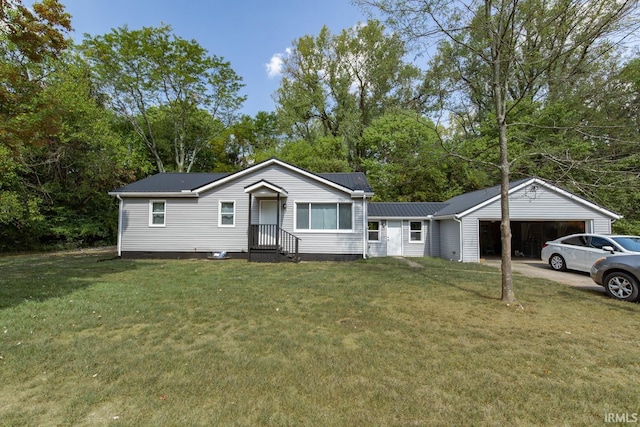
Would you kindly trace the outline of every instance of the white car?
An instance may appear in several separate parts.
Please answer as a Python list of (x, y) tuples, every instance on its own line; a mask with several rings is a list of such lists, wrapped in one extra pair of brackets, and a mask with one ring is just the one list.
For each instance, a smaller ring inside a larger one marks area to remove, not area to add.
[(543, 246), (541, 253), (541, 257), (543, 261), (548, 263), (555, 270), (573, 270), (589, 272), (594, 262), (601, 257), (613, 254), (640, 254), (640, 236), (612, 235), (602, 235), (596, 234), (582, 233), (565, 236), (552, 241), (547, 241)]

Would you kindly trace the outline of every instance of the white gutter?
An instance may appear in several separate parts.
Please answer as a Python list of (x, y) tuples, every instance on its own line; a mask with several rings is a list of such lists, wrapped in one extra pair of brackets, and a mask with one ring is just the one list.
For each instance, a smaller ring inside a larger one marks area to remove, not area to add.
[(116, 196), (119, 201), (119, 209), (118, 222), (117, 243), (117, 251), (118, 257), (121, 257), (121, 232), (122, 228), (123, 208), (123, 199), (119, 196), (121, 195), (116, 195)]
[(459, 223), (459, 228), (460, 234), (459, 232), (460, 237), (459, 248), (459, 256), (458, 262), (462, 262), (463, 260), (463, 231), (462, 222), (456, 215), (452, 218), (457, 222)]

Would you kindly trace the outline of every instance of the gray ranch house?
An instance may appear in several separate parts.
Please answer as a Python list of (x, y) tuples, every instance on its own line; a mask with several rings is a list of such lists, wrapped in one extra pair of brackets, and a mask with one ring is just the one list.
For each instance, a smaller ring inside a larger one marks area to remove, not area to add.
[[(422, 203), (390, 203), (370, 202), (373, 190), (363, 173), (313, 173), (277, 159), (271, 159), (234, 173), (160, 173), (109, 192), (119, 200), (118, 255), (122, 257), (215, 257), (223, 255), (257, 261), (275, 262), (283, 260), (346, 260), (390, 256), (433, 256), (461, 262), (479, 262), (483, 256), (500, 256), (500, 190), (497, 186), (460, 195), (444, 202)], [(535, 177), (512, 182), (509, 190), (513, 255), (538, 258), (544, 241), (575, 232), (610, 233), (612, 222), (622, 217)]]
[(124, 257), (202, 257), (225, 253), (233, 257), (246, 257), (251, 261), (269, 261), (309, 259), (328, 260), (360, 259), (367, 256), (367, 206), (373, 191), (363, 173), (337, 173), (315, 174), (276, 159), (270, 159), (235, 173), (162, 173), (151, 176), (110, 192), (119, 202), (118, 255)]

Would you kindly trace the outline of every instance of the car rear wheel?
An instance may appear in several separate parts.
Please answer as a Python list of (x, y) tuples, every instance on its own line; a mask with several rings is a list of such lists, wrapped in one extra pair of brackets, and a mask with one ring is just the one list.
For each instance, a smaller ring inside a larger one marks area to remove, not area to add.
[(640, 289), (638, 282), (633, 276), (623, 272), (615, 272), (606, 276), (604, 283), (606, 292), (610, 297), (623, 301), (634, 302), (638, 300)]
[(549, 260), (549, 264), (551, 268), (557, 271), (562, 271), (566, 270), (566, 264), (564, 259), (561, 255), (557, 254), (553, 254), (550, 258)]

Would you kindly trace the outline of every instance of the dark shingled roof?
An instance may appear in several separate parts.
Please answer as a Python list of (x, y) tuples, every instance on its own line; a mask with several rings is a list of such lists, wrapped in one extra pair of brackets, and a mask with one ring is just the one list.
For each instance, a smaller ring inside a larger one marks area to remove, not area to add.
[(435, 214), (440, 209), (445, 207), (447, 203), (435, 202), (373, 202), (369, 204), (368, 215), (371, 217), (397, 217), (401, 218), (424, 217)]
[(138, 192), (180, 192), (184, 190), (191, 191), (230, 175), (230, 173), (158, 173), (114, 190), (115, 193)]
[[(445, 216), (458, 214), (462, 213), (499, 195), (500, 193), (500, 185), (474, 191), (456, 196), (446, 201), (446, 207), (437, 212), (437, 216)], [(532, 179), (533, 178), (527, 178), (516, 181), (510, 182), (510, 189), (512, 189)]]
[(331, 181), (344, 187), (348, 188), (352, 190), (361, 190), (365, 192), (374, 192), (370, 185), (364, 173), (360, 172), (355, 172), (351, 173), (321, 173), (315, 174), (327, 180)]
[[(158, 173), (114, 190), (113, 193), (142, 192), (156, 193), (171, 192), (192, 191), (233, 174), (230, 173)], [(353, 190), (361, 190), (365, 192), (373, 192), (373, 191), (364, 173), (359, 172), (353, 173), (329, 173), (315, 174), (318, 176), (334, 183)]]

